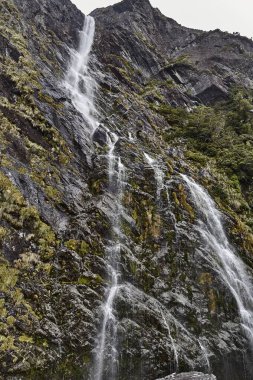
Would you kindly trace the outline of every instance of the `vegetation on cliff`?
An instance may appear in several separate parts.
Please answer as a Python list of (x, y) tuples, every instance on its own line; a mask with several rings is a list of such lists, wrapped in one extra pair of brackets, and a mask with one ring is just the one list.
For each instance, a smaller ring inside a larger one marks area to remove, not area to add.
[[(188, 173), (207, 188), (224, 214), (225, 227), (240, 256), (252, 268), (253, 241), (252, 194), (253, 159), (253, 92), (248, 85), (253, 52), (252, 43), (247, 39), (215, 31), (207, 33), (183, 27), (152, 8), (147, 0), (136, 1), (135, 9), (131, 0), (125, 0), (116, 6), (94, 11), (97, 26), (90, 66), (91, 75), (98, 80), (96, 100), (101, 122), (92, 141), (86, 130), (86, 122), (74, 107), (62, 83), (73, 50), (78, 46), (78, 30), (82, 30), (83, 16), (68, 0), (46, 0), (40, 3), (29, 0), (1, 0), (0, 7), (0, 282), (0, 375), (5, 379), (13, 377), (28, 378), (80, 379), (88, 373), (103, 300), (108, 280), (105, 257), (112, 234), (110, 222), (114, 210), (113, 193), (108, 180), (108, 149), (105, 130), (116, 132), (120, 137), (114, 148), (127, 169), (127, 178), (122, 199), (123, 217), (121, 229), (126, 243), (121, 249), (121, 270), (124, 284), (115, 301), (122, 352), (120, 364), (122, 380), (129, 379), (129, 361), (133, 367), (134, 379), (163, 376), (177, 369), (188, 370), (193, 365), (198, 369), (205, 370), (206, 362), (199, 342), (205, 341), (215, 372), (229, 377), (223, 366), (223, 358), (226, 354), (232, 368), (242, 368), (240, 362), (246, 351), (235, 302), (216, 273), (199, 253), (204, 250), (194, 229), (198, 212), (186, 186), (180, 180), (180, 173)], [(162, 172), (162, 187), (157, 192), (157, 168)], [(180, 355), (176, 364), (172, 341), (176, 341)], [(170, 325), (169, 331), (160, 312), (166, 311)], [(149, 154), (156, 166), (149, 165), (144, 155)], [(204, 46), (210, 56), (200, 54)], [(234, 45), (241, 46), (240, 55)]]

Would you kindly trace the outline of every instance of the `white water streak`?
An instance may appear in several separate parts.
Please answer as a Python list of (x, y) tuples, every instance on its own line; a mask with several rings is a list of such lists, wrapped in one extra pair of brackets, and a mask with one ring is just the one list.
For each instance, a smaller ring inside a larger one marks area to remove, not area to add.
[(116, 377), (118, 360), (117, 343), (117, 319), (114, 313), (113, 306), (118, 291), (121, 285), (119, 284), (120, 274), (118, 268), (120, 261), (121, 247), (122, 249), (121, 238), (122, 238), (121, 223), (123, 212), (122, 200), (123, 196), (126, 177), (125, 168), (121, 160), (120, 156), (115, 155), (115, 146), (119, 138), (116, 134), (109, 131), (107, 131), (108, 155), (107, 154), (108, 163), (108, 171), (109, 189), (112, 194), (114, 194), (114, 211), (111, 218), (112, 238), (111, 242), (107, 248), (107, 271), (110, 277), (111, 282), (107, 290), (107, 294), (103, 309), (103, 317), (102, 328), (98, 338), (98, 343), (96, 349), (96, 353), (94, 373), (94, 380), (102, 380), (104, 375), (106, 358), (111, 359), (105, 371), (109, 372), (110, 380), (112, 380)]
[(108, 130), (107, 135), (107, 144), (109, 149), (108, 156), (108, 165), (109, 181), (109, 185), (112, 186), (113, 184), (113, 178), (115, 174), (115, 166), (117, 157), (114, 154), (114, 152), (115, 146), (119, 138), (118, 137), (115, 133), (111, 133), (111, 135)]
[(241, 325), (253, 349), (253, 292), (252, 283), (247, 272), (247, 268), (243, 262), (236, 254), (230, 244), (227, 237), (222, 224), (222, 215), (217, 209), (214, 202), (203, 188), (185, 175), (181, 175), (187, 185), (190, 191), (196, 207), (199, 213), (199, 218), (197, 228), (208, 251), (212, 256), (212, 260), (216, 264), (214, 269), (217, 271), (224, 282), (230, 290), (236, 301), (241, 319)]
[(178, 358), (178, 354), (175, 342), (171, 334), (170, 327), (168, 322), (161, 308), (160, 307), (160, 311), (165, 325), (168, 332), (168, 334), (170, 341), (171, 342), (174, 354), (174, 358), (176, 366), (176, 372), (178, 369), (178, 364), (179, 366)]
[(80, 41), (78, 51), (72, 51), (71, 53), (72, 57), (69, 69), (65, 78), (65, 86), (69, 93), (72, 101), (75, 107), (82, 115), (89, 127), (91, 134), (93, 133), (99, 124), (97, 119), (98, 115), (94, 99), (96, 87), (96, 82), (89, 72), (89, 59), (94, 39), (95, 31), (95, 20), (90, 16), (86, 16), (83, 30), (80, 34)]
[(205, 344), (200, 341), (202, 340), (198, 340), (199, 345), (203, 354), (203, 357), (206, 363), (207, 369), (210, 374), (211, 372), (211, 367), (208, 355), (208, 352), (206, 347)]
[(146, 153), (144, 153), (145, 158), (148, 163), (152, 168), (154, 170), (155, 178), (157, 186), (157, 192), (156, 196), (158, 201), (160, 200), (161, 191), (163, 190), (164, 186), (164, 175), (163, 171), (159, 168), (159, 164), (156, 160), (152, 158)]
[[(100, 333), (97, 340), (95, 363), (93, 371), (92, 378), (96, 380), (102, 380), (104, 373), (104, 366), (105, 356), (110, 358), (109, 368), (111, 380), (114, 378), (117, 361), (116, 339), (117, 333), (117, 321), (114, 312), (114, 301), (119, 287), (118, 283), (120, 275), (117, 269), (121, 248), (120, 239), (120, 217), (122, 208), (121, 201), (123, 194), (123, 179), (125, 176), (125, 171), (120, 158), (114, 155), (115, 146), (118, 140), (118, 136), (107, 129), (108, 156), (108, 175), (110, 192), (114, 188), (114, 184), (116, 180), (116, 194), (114, 198), (116, 211), (111, 219), (112, 232), (119, 231), (109, 244), (106, 251), (107, 259), (107, 272), (110, 279), (110, 284), (107, 289), (105, 302), (102, 307), (103, 319)], [(89, 68), (89, 60), (95, 33), (95, 22), (92, 17), (86, 16), (83, 30), (80, 34), (80, 44), (77, 52), (72, 52), (72, 58), (70, 66), (65, 79), (65, 86), (71, 97), (74, 107), (81, 113), (89, 128), (89, 132), (91, 137), (99, 124), (98, 119), (98, 113), (95, 104), (95, 100), (96, 80), (90, 75)], [(110, 337), (110, 341), (106, 342), (108, 337)]]
[[(113, 311), (113, 306), (114, 300), (117, 294), (118, 288), (118, 272), (112, 267), (108, 268), (111, 273), (112, 282), (108, 290), (108, 295), (105, 303), (103, 306), (103, 320), (101, 332), (98, 341), (98, 345), (96, 349), (96, 357), (94, 377), (95, 380), (100, 380), (103, 376), (106, 345), (106, 340), (109, 329), (114, 342), (117, 331), (116, 320)], [(110, 347), (111, 365), (113, 368), (117, 359), (114, 344)]]

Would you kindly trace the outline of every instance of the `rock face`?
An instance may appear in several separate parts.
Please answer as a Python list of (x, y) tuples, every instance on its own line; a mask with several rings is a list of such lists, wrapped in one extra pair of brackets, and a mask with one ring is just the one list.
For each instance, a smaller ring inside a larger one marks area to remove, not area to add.
[[(126, 0), (107, 8), (95, 10), (96, 34), (90, 58), (89, 75), (97, 81), (96, 96), (97, 119), (100, 124), (92, 137), (87, 121), (75, 107), (63, 82), (71, 59), (78, 47), (85, 16), (68, 0), (2, 0), (0, 4), (0, 117), (1, 154), (0, 189), (0, 375), (2, 379), (90, 379), (94, 363), (94, 352), (103, 317), (103, 305), (112, 281), (108, 273), (108, 246), (119, 231), (112, 228), (113, 220), (119, 209), (115, 202), (119, 179), (108, 176), (108, 135), (117, 134), (113, 154), (126, 171), (121, 202), (120, 234), (125, 243), (120, 246), (118, 266), (120, 273), (120, 284), (112, 306), (116, 329), (117, 372), (113, 380), (168, 379), (216, 379), (212, 375), (182, 374), (167, 376), (175, 372), (196, 370), (214, 373), (217, 379), (248, 380), (252, 378), (252, 360), (248, 340), (242, 330), (236, 301), (219, 274), (218, 263), (210, 260), (210, 250), (201, 240), (196, 224), (198, 209), (180, 175), (186, 173), (207, 188), (222, 211), (225, 230), (235, 250), (247, 265), (248, 272), (252, 277), (252, 207), (250, 174), (251, 160), (246, 166), (239, 162), (244, 174), (240, 184), (231, 167), (228, 174), (216, 164), (215, 158), (209, 159), (188, 149), (188, 137), (171, 137), (174, 133), (196, 125), (192, 120), (186, 123), (196, 108), (202, 116), (196, 121), (199, 127), (207, 125), (206, 109), (214, 111), (219, 101), (227, 102), (232, 113), (229, 91), (235, 84), (249, 92), (253, 84), (253, 42), (247, 38), (218, 31), (207, 32), (186, 28), (152, 8), (148, 0)], [(238, 125), (247, 129), (239, 143), (242, 153), (245, 145), (250, 151), (252, 143), (251, 121), (247, 110), (244, 124), (239, 117)], [(103, 380), (112, 380), (108, 367), (112, 356), (105, 354)], [(217, 121), (215, 133), (225, 127)]]
[[(229, 86), (236, 84), (247, 86), (252, 86), (252, 58), (253, 42), (249, 39), (217, 30), (206, 32), (183, 27), (173, 20), (165, 17), (157, 9), (153, 9), (148, 1), (133, 1), (129, 0), (101, 10), (96, 10), (92, 13), (97, 20), (97, 36), (96, 45), (100, 44), (97, 49), (97, 53), (101, 61), (107, 63), (106, 58), (116, 54), (126, 58), (132, 66), (139, 69), (144, 77), (156, 79), (172, 80), (180, 87), (181, 102), (200, 102), (207, 104), (226, 98)], [(181, 104), (178, 98), (175, 102)]]

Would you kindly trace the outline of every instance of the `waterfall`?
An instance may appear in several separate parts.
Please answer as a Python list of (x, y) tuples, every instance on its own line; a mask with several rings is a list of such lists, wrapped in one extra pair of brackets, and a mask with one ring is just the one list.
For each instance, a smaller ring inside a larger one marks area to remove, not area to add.
[(235, 253), (229, 242), (222, 224), (222, 215), (217, 209), (214, 202), (203, 188), (185, 175), (181, 175), (189, 189), (199, 215), (197, 225), (197, 229), (212, 259), (208, 259), (210, 263), (218, 273), (226, 285), (230, 290), (236, 301), (240, 315), (242, 327), (253, 349), (253, 288), (246, 267), (241, 259)]
[(115, 172), (115, 163), (117, 158), (114, 154), (114, 152), (115, 146), (118, 140), (118, 136), (114, 133), (111, 133), (111, 137), (108, 130), (107, 131), (107, 144), (109, 149), (108, 154), (108, 170), (109, 182), (109, 186), (112, 188), (109, 190), (112, 190), (113, 182), (113, 178), (116, 173)]
[(175, 342), (171, 334), (170, 327), (170, 326), (165, 315), (162, 310), (161, 307), (159, 307), (162, 318), (164, 322), (166, 328), (168, 332), (168, 336), (172, 345), (174, 355), (174, 359), (176, 368), (176, 372), (178, 370), (179, 366), (178, 352), (176, 346)]
[(198, 340), (199, 345), (201, 350), (203, 354), (203, 358), (206, 364), (206, 366), (209, 374), (210, 372), (211, 374), (211, 365), (209, 360), (208, 353), (207, 349), (203, 342), (200, 341), (202, 340)]
[(129, 141), (132, 142), (134, 141), (134, 138), (131, 132), (129, 132), (128, 135)]
[(68, 71), (66, 75), (64, 84), (71, 97), (72, 102), (75, 107), (82, 115), (89, 128), (89, 131), (92, 135), (99, 124), (97, 118), (98, 113), (96, 108), (94, 99), (96, 86), (96, 82), (89, 72), (89, 58), (94, 39), (95, 31), (95, 20), (90, 16), (86, 16), (85, 19), (83, 30), (80, 34), (80, 41), (78, 50), (70, 52), (72, 57)]
[[(110, 380), (114, 379), (116, 375), (117, 365), (117, 321), (114, 311), (114, 304), (115, 298), (120, 287), (119, 283), (120, 275), (118, 268), (120, 262), (121, 240), (122, 235), (120, 226), (121, 218), (123, 211), (122, 202), (125, 180), (125, 169), (120, 157), (114, 155), (115, 146), (119, 138), (116, 134), (111, 132), (104, 126), (107, 136), (108, 155), (107, 153), (109, 190), (113, 198), (113, 211), (110, 218), (112, 234), (111, 239), (106, 248), (106, 267), (109, 280), (109, 285), (106, 291), (105, 303), (102, 306), (102, 312), (103, 318), (100, 332), (97, 338), (97, 345), (95, 349), (95, 361), (91, 376), (92, 380), (103, 380), (105, 369), (105, 359), (109, 358), (109, 363), (106, 370), (109, 374)], [(80, 34), (80, 41), (78, 50), (76, 52), (72, 51), (70, 66), (66, 75), (64, 84), (77, 111), (81, 113), (85, 122), (88, 126), (88, 132), (92, 136), (99, 124), (98, 119), (98, 112), (95, 105), (95, 100), (96, 80), (90, 75), (89, 68), (89, 58), (94, 39), (95, 31), (95, 20), (91, 17), (86, 15), (83, 30)]]
[(154, 170), (155, 178), (157, 186), (157, 192), (156, 196), (158, 201), (159, 201), (162, 189), (163, 189), (164, 185), (164, 175), (163, 171), (159, 168), (159, 163), (148, 155), (147, 153), (144, 153), (146, 160), (153, 170)]
[(105, 300), (103, 307), (103, 318), (102, 327), (97, 340), (97, 344), (95, 352), (95, 359), (94, 372), (93, 376), (94, 380), (101, 380), (104, 378), (105, 366), (105, 362), (108, 357), (109, 361), (108, 367), (106, 370), (107, 374), (107, 378), (114, 379), (117, 373), (117, 363), (118, 359), (117, 346), (117, 319), (114, 313), (114, 300), (121, 285), (119, 284), (120, 276), (119, 266), (120, 260), (122, 234), (121, 229), (121, 219), (123, 212), (122, 199), (124, 192), (125, 181), (126, 179), (125, 168), (121, 161), (120, 156), (116, 156), (114, 152), (118, 137), (116, 134), (107, 131), (108, 147), (108, 170), (109, 190), (113, 196), (114, 209), (110, 218), (112, 233), (111, 239), (106, 250), (107, 270), (110, 279), (110, 283), (107, 289)]

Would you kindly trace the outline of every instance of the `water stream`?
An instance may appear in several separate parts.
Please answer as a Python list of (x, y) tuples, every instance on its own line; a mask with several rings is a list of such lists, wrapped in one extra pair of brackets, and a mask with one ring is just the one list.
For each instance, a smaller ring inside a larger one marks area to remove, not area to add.
[(122, 235), (121, 228), (121, 220), (123, 212), (122, 201), (126, 177), (125, 168), (121, 161), (120, 156), (115, 156), (115, 146), (118, 140), (117, 134), (107, 132), (108, 144), (108, 172), (109, 190), (113, 198), (113, 205), (114, 209), (110, 218), (112, 233), (111, 239), (108, 243), (106, 256), (109, 279), (109, 284), (106, 293), (106, 298), (103, 307), (103, 317), (102, 328), (97, 339), (97, 346), (95, 352), (94, 380), (102, 380), (104, 377), (104, 373), (106, 373), (106, 378), (115, 379), (117, 372), (118, 353), (117, 350), (117, 319), (114, 310), (114, 300), (121, 285), (119, 281), (121, 276), (119, 268), (121, 249), (121, 239)]
[(203, 354), (203, 358), (206, 364), (206, 367), (208, 371), (208, 373), (211, 373), (211, 364), (210, 364), (208, 352), (206, 347), (204, 343), (199, 339), (198, 342), (200, 347)]
[(95, 104), (95, 92), (97, 85), (95, 80), (91, 75), (89, 69), (89, 61), (95, 33), (95, 20), (90, 16), (86, 16), (83, 29), (80, 33), (80, 41), (78, 51), (71, 51), (71, 59), (69, 68), (65, 77), (65, 86), (70, 95), (72, 102), (75, 107), (82, 115), (88, 126), (88, 131), (92, 134), (99, 125), (98, 118), (98, 113)]
[(160, 199), (161, 192), (164, 186), (164, 174), (162, 170), (160, 169), (159, 164), (156, 160), (151, 157), (146, 153), (144, 153), (145, 158), (148, 163), (151, 167), (153, 169), (157, 186), (157, 190), (156, 194), (157, 200), (161, 200)]
[(171, 333), (171, 331), (169, 323), (166, 317), (161, 308), (160, 309), (161, 315), (165, 325), (168, 332), (168, 336), (171, 343), (174, 355), (174, 359), (176, 370), (177, 371), (179, 366), (178, 355), (178, 353), (175, 341), (172, 336)]
[(222, 224), (222, 215), (218, 210), (214, 202), (206, 191), (199, 185), (187, 176), (182, 174), (183, 181), (187, 184), (198, 213), (197, 229), (211, 257), (210, 263), (215, 266), (214, 268), (231, 292), (237, 304), (241, 320), (241, 324), (246, 335), (249, 340), (251, 346), (253, 349), (253, 290), (252, 283), (247, 272), (247, 269), (242, 260), (237, 256), (229, 242)]
[[(119, 269), (121, 246), (121, 237), (122, 235), (120, 226), (123, 213), (122, 200), (125, 182), (125, 169), (122, 163), (119, 155), (115, 155), (115, 147), (119, 137), (108, 129), (104, 127), (107, 137), (107, 144), (108, 150), (107, 157), (108, 167), (107, 171), (109, 184), (108, 189), (112, 199), (112, 209), (110, 213), (111, 237), (107, 244), (105, 255), (106, 267), (109, 285), (106, 290), (105, 300), (102, 306), (102, 319), (101, 328), (96, 340), (97, 344), (95, 350), (95, 358), (91, 376), (92, 380), (102, 380), (105, 376), (111, 380), (115, 378), (117, 371), (117, 319), (114, 310), (114, 303), (119, 287), (120, 273)], [(95, 20), (91, 17), (86, 15), (83, 30), (80, 34), (80, 41), (78, 51), (70, 53), (72, 57), (68, 71), (65, 78), (65, 86), (77, 111), (81, 113), (85, 122), (83, 127), (88, 126), (87, 132), (91, 137), (99, 125), (98, 114), (95, 103), (95, 92), (97, 85), (95, 80), (90, 73), (89, 61), (95, 33)]]

